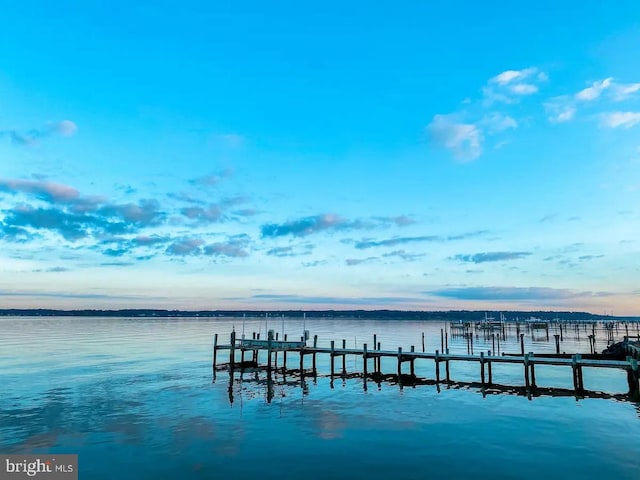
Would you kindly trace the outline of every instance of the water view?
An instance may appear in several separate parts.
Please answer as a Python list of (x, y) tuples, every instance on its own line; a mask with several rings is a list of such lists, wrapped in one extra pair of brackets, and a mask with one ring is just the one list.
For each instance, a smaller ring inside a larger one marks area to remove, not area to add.
[[(640, 479), (640, 391), (637, 361), (640, 356), (640, 0), (428, 1), (221, 2), (136, 0), (80, 1), (2, 1), (0, 21), (0, 479), (18, 480), (37, 468), (61, 468), (59, 480), (244, 479), (612, 479)], [(268, 342), (268, 331), (294, 341), (310, 331), (305, 349), (271, 356), (262, 348), (255, 362), (246, 342)], [(481, 321), (485, 313), (510, 317), (506, 329), (465, 328), (465, 320)], [(546, 320), (515, 326), (515, 317)], [(233, 331), (235, 342), (233, 368), (228, 368)]]
[[(639, 473), (640, 405), (623, 397), (627, 391), (626, 374), (621, 371), (585, 368), (584, 381), (587, 390), (611, 394), (611, 398), (578, 398), (574, 396), (534, 396), (500, 393), (463, 384), (479, 381), (479, 365), (452, 362), (451, 377), (462, 385), (424, 385), (400, 387), (392, 382), (369, 382), (365, 391), (362, 377), (329, 378), (329, 356), (317, 355), (317, 376), (275, 373), (269, 386), (265, 370), (236, 371), (232, 382), (226, 369), (212, 373), (212, 334), (227, 338), (233, 330), (266, 334), (267, 328), (299, 337), (305, 328), (319, 337), (318, 345), (345, 338), (351, 346), (362, 346), (375, 333), (384, 348), (420, 346), (423, 331), (427, 352), (441, 347), (440, 329), (448, 326), (442, 322), (332, 319), (250, 319), (155, 318), (151, 319), (54, 317), (6, 318), (0, 318), (0, 383), (5, 386), (0, 402), (0, 451), (7, 453), (79, 453), (80, 478), (102, 479), (205, 478), (407, 478), (599, 478), (636, 479)], [(572, 389), (571, 368), (536, 367), (537, 385)], [(494, 383), (523, 386), (522, 366), (493, 365)], [(589, 352), (586, 335), (564, 334), (563, 352)], [(526, 351), (555, 352), (553, 329), (550, 341), (525, 335)], [(416, 361), (416, 376), (435, 379), (433, 361)], [(504, 352), (519, 353), (520, 344), (513, 331), (501, 347)], [(467, 353), (467, 343), (463, 338), (448, 338), (451, 352)], [(347, 357), (348, 373), (362, 373), (362, 358)], [(596, 335), (598, 352), (606, 347), (606, 333), (600, 328)], [(394, 359), (383, 359), (382, 372), (395, 373)], [(479, 336), (474, 348), (491, 348), (491, 341)], [(290, 352), (291, 369), (297, 368), (298, 356)]]

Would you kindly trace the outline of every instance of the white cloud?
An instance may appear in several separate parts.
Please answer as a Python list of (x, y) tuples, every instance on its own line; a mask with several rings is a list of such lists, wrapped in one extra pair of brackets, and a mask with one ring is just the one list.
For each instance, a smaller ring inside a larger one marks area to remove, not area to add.
[(631, 84), (614, 84), (612, 89), (613, 97), (613, 101), (621, 101), (626, 99), (632, 96), (636, 93), (640, 93), (640, 83), (633, 83)]
[(528, 95), (533, 94), (538, 92), (538, 87), (532, 84), (524, 83), (521, 83), (510, 86), (510, 91), (516, 94), (521, 95)]
[(620, 127), (625, 128), (629, 128), (639, 123), (640, 123), (640, 112), (623, 112), (620, 111), (616, 112), (611, 112), (603, 114), (600, 116), (601, 121), (600, 123), (602, 127), (612, 128), (616, 128)]
[(485, 107), (496, 103), (502, 103), (513, 104), (519, 101), (516, 97), (534, 94), (539, 91), (539, 83), (548, 81), (548, 75), (535, 67), (532, 67), (520, 70), (507, 70), (489, 79), (488, 84), (482, 89)]
[(452, 115), (435, 115), (431, 123), (427, 126), (427, 130), (431, 137), (433, 142), (439, 146), (451, 150), (456, 158), (461, 161), (470, 161), (479, 157), (482, 152), (482, 143), (483, 139), (481, 130), (473, 123), (460, 123), (456, 122)]
[(489, 83), (493, 83), (502, 86), (512, 83), (514, 81), (520, 81), (533, 75), (538, 73), (538, 69), (534, 67), (530, 67), (522, 70), (508, 70), (501, 73), (490, 79)]
[(577, 110), (569, 97), (565, 96), (556, 97), (544, 104), (545, 109), (548, 115), (548, 120), (553, 123), (561, 123), (569, 121), (573, 119)]
[(494, 103), (501, 103), (512, 104), (518, 101), (502, 93), (496, 92), (493, 88), (489, 87), (483, 87), (482, 91), (484, 99), (484, 104), (487, 106), (491, 105)]
[(509, 129), (513, 128), (514, 129), (518, 127), (518, 123), (513, 117), (506, 115), (501, 114), (497, 112), (494, 112), (485, 116), (484, 116), (479, 124), (488, 129), (490, 133), (495, 133), (503, 131)]
[(559, 112), (553, 117), (549, 117), (552, 122), (557, 123), (561, 123), (569, 121), (574, 118), (576, 112), (576, 108), (572, 106), (569, 106)]
[(601, 93), (607, 89), (612, 85), (613, 80), (612, 76), (603, 80), (594, 82), (591, 86), (584, 89), (577, 93), (576, 96), (577, 99), (583, 101), (591, 101), (596, 99), (600, 97)]

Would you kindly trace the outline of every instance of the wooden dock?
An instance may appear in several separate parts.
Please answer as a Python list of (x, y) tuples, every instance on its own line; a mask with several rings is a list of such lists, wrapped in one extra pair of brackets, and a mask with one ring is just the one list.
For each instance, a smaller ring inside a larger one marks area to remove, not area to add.
[[(312, 357), (312, 371), (316, 373), (316, 355), (330, 355), (330, 376), (336, 375), (335, 359), (341, 359), (341, 374), (346, 375), (346, 356), (362, 357), (363, 376), (381, 375), (381, 358), (394, 358), (397, 363), (397, 377), (400, 384), (404, 375), (403, 366), (408, 363), (410, 376), (415, 378), (415, 361), (433, 361), (435, 365), (435, 383), (450, 382), (450, 362), (470, 362), (479, 364), (481, 385), (493, 386), (492, 364), (515, 364), (523, 366), (524, 386), (528, 391), (537, 388), (535, 372), (535, 366), (563, 366), (572, 368), (574, 390), (577, 395), (584, 391), (583, 376), (583, 368), (605, 368), (623, 370), (627, 373), (629, 396), (634, 399), (640, 399), (640, 374), (638, 366), (640, 355), (640, 342), (633, 341), (633, 337), (624, 337), (626, 360), (594, 359), (584, 359), (581, 354), (573, 354), (569, 359), (564, 356), (537, 356), (532, 352), (524, 353), (523, 334), (519, 334), (523, 352), (519, 355), (500, 355), (492, 354), (491, 350), (477, 354), (450, 353), (442, 338), (444, 351), (424, 352), (418, 352), (413, 345), (408, 352), (400, 347), (396, 350), (382, 350), (375, 334), (373, 338), (373, 348), (369, 348), (369, 344), (364, 343), (362, 348), (347, 348), (345, 339), (338, 345), (332, 340), (329, 347), (317, 347), (318, 335), (314, 335), (312, 346), (307, 345), (307, 339), (303, 335), (300, 340), (288, 341), (286, 334), (281, 342), (271, 329), (266, 340), (262, 340), (254, 333), (252, 339), (236, 339), (236, 333), (232, 331), (229, 344), (218, 344), (218, 333), (213, 336), (213, 363), (214, 377), (217, 367), (218, 351), (229, 351), (229, 362), (223, 365), (229, 369), (232, 378), (235, 368), (243, 368), (247, 366), (258, 366), (259, 351), (264, 351), (267, 355), (267, 369), (277, 368), (278, 351), (282, 354), (282, 368), (284, 372), (287, 367), (287, 353), (297, 353), (299, 358), (299, 371), (304, 375), (306, 355)], [(249, 351), (252, 355), (252, 360), (245, 362), (245, 355)], [(445, 371), (442, 379), (440, 368), (443, 363)], [(236, 357), (236, 351), (240, 352), (240, 363)], [(370, 359), (373, 364), (370, 371)]]

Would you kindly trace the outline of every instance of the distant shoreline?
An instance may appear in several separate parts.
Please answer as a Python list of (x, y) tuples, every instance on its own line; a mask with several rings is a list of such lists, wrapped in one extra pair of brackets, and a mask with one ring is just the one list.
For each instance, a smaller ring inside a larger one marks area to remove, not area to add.
[(283, 316), (293, 318), (305, 316), (310, 319), (322, 318), (327, 319), (345, 318), (356, 319), (423, 320), (481, 320), (485, 318), (485, 314), (498, 318), (501, 312), (510, 320), (517, 318), (524, 319), (531, 317), (535, 317), (546, 320), (560, 319), (565, 320), (640, 320), (638, 316), (622, 316), (600, 315), (584, 312), (554, 311), (461, 310), (441, 311), (372, 310), (202, 310), (196, 311), (149, 309), (131, 309), (109, 310), (88, 309), (74, 310), (42, 309), (0, 309), (0, 316), (63, 316), (86, 317), (118, 317), (151, 318), (187, 317), (204, 318), (227, 317), (262, 317), (266, 315), (277, 317)]

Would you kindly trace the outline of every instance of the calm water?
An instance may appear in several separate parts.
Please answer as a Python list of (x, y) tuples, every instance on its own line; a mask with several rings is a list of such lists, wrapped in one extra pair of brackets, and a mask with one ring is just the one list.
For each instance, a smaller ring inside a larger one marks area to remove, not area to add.
[[(640, 405), (615, 399), (576, 399), (572, 397), (533, 397), (503, 394), (483, 396), (478, 388), (414, 387), (369, 382), (366, 392), (361, 378), (336, 379), (330, 387), (328, 357), (318, 356), (318, 378), (274, 377), (272, 402), (267, 402), (266, 374), (247, 372), (231, 384), (232, 404), (228, 372), (220, 371), (212, 382), (212, 335), (217, 332), (226, 340), (234, 326), (241, 334), (243, 320), (205, 319), (0, 318), (0, 453), (79, 453), (81, 479), (221, 478), (401, 478), (405, 479), (444, 478), (508, 479), (529, 478), (592, 478), (637, 479), (640, 475)], [(428, 322), (353, 320), (307, 320), (305, 327), (320, 338), (319, 345), (328, 346), (331, 339), (346, 339), (349, 347), (371, 341), (374, 332), (385, 349), (421, 349), (421, 333), (426, 332), (426, 351), (440, 349), (440, 323)], [(624, 372), (584, 369), (585, 389), (622, 394), (628, 389)], [(572, 389), (571, 369), (558, 367), (536, 367), (537, 384)], [(522, 386), (524, 374), (519, 366), (494, 365), (494, 382)], [(478, 381), (479, 365), (452, 363), (451, 379), (469, 382)], [(573, 332), (565, 334), (562, 350), (573, 353), (590, 351), (584, 330), (578, 341)], [(552, 330), (550, 343), (542, 333), (535, 339), (527, 337), (526, 351), (555, 352)], [(286, 320), (284, 329), (292, 337), (300, 336), (304, 326), (300, 320)], [(434, 378), (433, 362), (416, 362), (416, 375)], [(245, 322), (246, 334), (266, 328), (263, 318)], [(467, 353), (466, 341), (450, 338), (450, 350)], [(509, 342), (500, 344), (505, 352), (519, 351), (513, 331)], [(349, 371), (362, 371), (362, 360), (347, 359)], [(481, 340), (474, 345), (476, 352), (493, 348)], [(597, 350), (606, 347), (605, 333), (599, 332)], [(392, 374), (397, 366), (391, 359), (382, 368)], [(274, 319), (267, 326), (281, 332), (282, 322)], [(299, 365), (297, 356), (290, 353), (291, 368)]]

